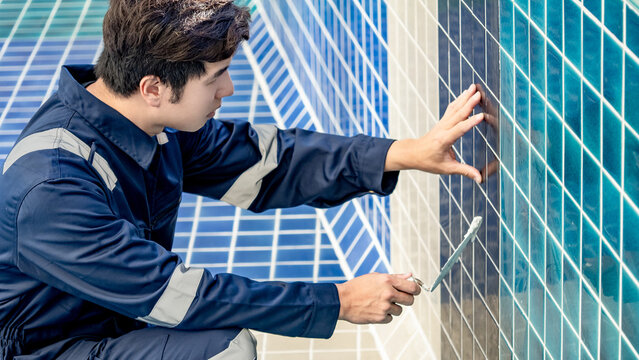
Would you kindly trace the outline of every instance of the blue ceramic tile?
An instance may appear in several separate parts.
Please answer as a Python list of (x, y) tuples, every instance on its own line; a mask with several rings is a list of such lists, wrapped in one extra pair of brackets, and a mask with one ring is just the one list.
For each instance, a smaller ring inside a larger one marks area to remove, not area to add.
[(626, 5), (626, 43), (628, 47), (635, 55), (639, 56), (639, 14), (633, 10), (633, 7)]
[(601, 20), (601, 11), (602, 1), (600, 0), (584, 0), (584, 5), (588, 11), (590, 11), (597, 19)]
[(583, 89), (582, 133), (582, 139), (585, 147), (589, 149), (598, 160), (600, 158), (601, 136), (601, 100), (592, 90), (592, 89), (584, 84)]
[(620, 238), (621, 194), (617, 188), (610, 181), (606, 176), (602, 176), (602, 204), (601, 208), (602, 212), (602, 233), (614, 249), (615, 253), (619, 254)]
[(587, 44), (583, 51), (583, 73), (585, 78), (599, 91), (601, 84), (601, 45), (602, 41), (601, 39), (602, 29), (589, 17), (583, 14), (583, 33), (582, 38), (583, 44)]
[[(637, 99), (639, 92), (639, 81), (625, 81), (625, 118), (628, 124), (637, 132), (639, 132), (639, 102)], [(634, 61), (626, 54), (625, 69), (626, 79), (639, 79), (639, 64)]]
[(541, 96), (535, 91), (531, 89), (530, 96), (530, 139), (531, 143), (534, 147), (541, 155), (545, 160), (546, 152), (545, 146), (546, 124), (546, 118), (545, 120), (546, 110), (545, 103)]
[(554, 48), (547, 46), (547, 66), (546, 70), (547, 84), (547, 98), (550, 104), (560, 113), (562, 113), (563, 107), (563, 64), (561, 56)]
[(473, 16), (470, 9), (462, 5), (460, 8), (460, 23), (461, 29), (460, 33), (461, 41), (461, 51), (464, 56), (468, 59), (472, 59), (473, 41), (473, 29), (472, 24), (474, 20)]
[(585, 213), (597, 224), (600, 216), (600, 209), (601, 179), (600, 181), (601, 173), (601, 169), (588, 154), (584, 153), (583, 156), (583, 190), (582, 207)]
[(547, 179), (546, 190), (547, 194), (546, 205), (546, 214), (547, 224), (550, 230), (556, 238), (561, 239), (562, 235), (562, 195), (562, 191), (561, 186), (554, 177), (547, 173)]
[(580, 321), (582, 338), (586, 346), (587, 351), (594, 355), (598, 354), (599, 338), (598, 340), (599, 316), (599, 310), (597, 302), (587, 290), (582, 286), (581, 298), (582, 296), (581, 311), (581, 317)]
[(622, 309), (621, 324), (622, 330), (629, 340), (629, 343), (635, 347), (639, 346), (639, 286), (632, 280), (627, 272), (623, 270), (623, 277), (622, 282), (623, 290)]
[(520, 132), (516, 130), (515, 133), (515, 180), (525, 195), (529, 197), (529, 167), (530, 163), (529, 156), (529, 144), (526, 139), (522, 136)]
[(615, 258), (613, 254), (607, 246), (602, 245), (601, 252), (601, 285), (602, 303), (611, 315), (613, 320), (618, 323), (619, 316), (620, 288), (620, 264)]
[(546, 147), (546, 160), (549, 166), (560, 179), (563, 179), (563, 137), (564, 131), (562, 121), (548, 108), (546, 115), (547, 116), (546, 123), (547, 128)]
[(546, 43), (542, 34), (535, 28), (531, 26), (530, 33), (530, 45), (529, 49), (530, 67), (530, 78), (532, 82), (542, 94), (545, 94), (545, 78), (546, 56), (546, 48), (545, 50)]
[(623, 0), (604, 0), (604, 23), (607, 28), (619, 39), (623, 39), (623, 8), (624, 4)]
[[(564, 277), (562, 282), (563, 288), (563, 300), (562, 304), (563, 312), (567, 320), (575, 329), (579, 329), (580, 311), (580, 297), (579, 295), (581, 290), (580, 285), (578, 272), (570, 264), (564, 256)], [(570, 329), (569, 332), (573, 332)]]
[[(501, 45), (508, 54), (514, 54), (514, 36), (513, 32), (514, 20), (514, 10), (512, 0), (505, 0), (503, 1), (499, 1), (500, 8), (499, 15), (500, 22), (499, 25), (499, 41)], [(503, 66), (502, 69), (503, 72)]]
[(624, 150), (625, 154), (624, 163), (624, 188), (629, 197), (635, 204), (639, 204), (639, 138), (634, 135), (631, 131), (624, 129), (625, 133), (625, 143)]
[(546, 6), (546, 32), (551, 42), (553, 42), (560, 50), (562, 47), (562, 33), (563, 11), (562, 6), (558, 6), (558, 3), (553, 6)]
[(552, 357), (557, 359), (561, 358), (561, 322), (560, 324), (561, 314), (559, 309), (547, 294), (545, 298), (546, 303), (545, 324), (545, 342), (548, 352)]
[(541, 279), (545, 279), (545, 246), (546, 242), (545, 237), (546, 232), (541, 219), (535, 214), (531, 212), (530, 223), (530, 263), (540, 275)]
[(582, 250), (582, 257), (581, 268), (586, 282), (598, 293), (599, 287), (599, 279), (600, 263), (599, 263), (601, 247), (601, 243), (598, 235), (593, 227), (584, 220), (582, 218), (582, 228), (583, 230), (581, 242)]
[(639, 229), (639, 213), (626, 201), (624, 201), (623, 214), (623, 227), (624, 231), (623, 244), (623, 261), (633, 274), (639, 274), (639, 241), (637, 241), (637, 229)]
[[(530, 6), (530, 16), (532, 21), (544, 32), (545, 26), (545, 1), (531, 1)], [(532, 26), (531, 29), (532, 32)]]
[(523, 130), (525, 138), (529, 136), (528, 132), (529, 126), (529, 104), (530, 98), (529, 91), (530, 85), (529, 81), (525, 79), (521, 71), (518, 68), (515, 73), (515, 112), (514, 116), (516, 121)]
[(449, 34), (454, 44), (456, 44), (459, 48), (460, 42), (460, 29), (459, 31), (460, 26), (459, 11), (460, 6), (460, 0), (449, 0), (449, 10), (448, 14), (449, 20)]
[(563, 328), (562, 329), (562, 333), (563, 337), (562, 342), (562, 358), (569, 358), (573, 356), (579, 352), (579, 341), (574, 331), (569, 327), (568, 323), (564, 320), (562, 323)]
[[(500, 270), (503, 276), (503, 280), (507, 283), (509, 288), (512, 288), (514, 281), (514, 254), (515, 248), (514, 241), (507, 230), (502, 226), (501, 243), (500, 247), (501, 251)], [(501, 292), (501, 297), (505, 296), (505, 292)]]
[(501, 63), (500, 100), (503, 107), (509, 114), (513, 114), (514, 106), (514, 65), (505, 53), (501, 52), (501, 57), (502, 65)]
[(602, 310), (600, 317), (600, 334), (599, 343), (600, 353), (605, 354), (608, 358), (613, 359), (619, 359), (619, 331), (615, 327), (611, 319)]
[(514, 10), (514, 29), (515, 33), (514, 40), (514, 52), (516, 63), (527, 76), (529, 72), (529, 24), (525, 15), (518, 10)]
[(572, 200), (565, 196), (564, 201), (564, 233), (563, 246), (565, 251), (576, 264), (580, 264), (580, 255), (582, 238), (581, 237), (581, 216), (576, 204)]
[(578, 137), (581, 137), (581, 79), (574, 69), (566, 64), (564, 70), (564, 106), (565, 110), (564, 115), (564, 120), (569, 127), (573, 130)]
[(582, 46), (581, 37), (582, 32), (581, 29), (581, 8), (572, 1), (564, 1), (564, 32), (563, 30), (564, 38), (564, 49), (566, 57), (579, 69), (581, 69), (581, 44)]
[(566, 130), (564, 134), (565, 145), (564, 148), (564, 184), (568, 191), (579, 204), (581, 200), (581, 181), (582, 163), (581, 161), (582, 149), (577, 140), (571, 133)]
[(501, 116), (499, 128), (500, 128), (500, 151), (501, 161), (504, 166), (510, 174), (514, 174), (514, 154), (515, 150), (514, 143), (515, 130), (511, 120), (506, 116)]
[(511, 232), (514, 227), (514, 219), (515, 215), (514, 204), (514, 197), (515, 193), (513, 180), (508, 176), (503, 176), (501, 179), (501, 216), (503, 221)]
[[(448, 31), (448, 1), (438, 1), (437, 3), (438, 7), (437, 18), (439, 24), (443, 27), (443, 31)], [(441, 40), (441, 35), (440, 38)], [(440, 54), (441, 56), (441, 51)]]
[(604, 48), (603, 69), (604, 73), (603, 80), (603, 95), (611, 104), (617, 112), (621, 113), (622, 87), (623, 82), (622, 75), (623, 66), (622, 61), (622, 49), (606, 34), (604, 34)]
[(542, 159), (532, 152), (530, 160), (530, 203), (541, 216), (543, 216), (545, 212), (545, 203), (546, 193), (542, 190), (545, 186), (545, 179), (546, 167)]
[(607, 134), (602, 137), (603, 141), (603, 149), (609, 150), (602, 153), (602, 160), (603, 166), (610, 174), (617, 183), (621, 185), (621, 173), (622, 167), (621, 160), (622, 152), (613, 150), (617, 148), (621, 143), (622, 125), (618, 117), (611, 112), (609, 108), (604, 107), (603, 112), (602, 124), (603, 126), (603, 134)]

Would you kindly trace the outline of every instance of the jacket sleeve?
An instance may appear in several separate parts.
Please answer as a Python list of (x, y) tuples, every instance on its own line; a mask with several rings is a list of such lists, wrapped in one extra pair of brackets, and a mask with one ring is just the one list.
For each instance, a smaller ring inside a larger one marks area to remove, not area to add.
[(397, 184), (398, 172), (384, 172), (386, 154), (393, 140), (360, 135), (349, 137), (326, 134), (298, 129), (281, 130), (272, 125), (251, 125), (247, 122), (210, 120), (204, 128), (195, 133), (178, 133), (183, 155), (185, 191), (219, 199), (236, 206), (258, 212), (273, 208), (283, 208), (305, 204), (317, 207), (330, 207), (369, 193), (389, 195)]
[(134, 225), (114, 215), (100, 185), (84, 179), (66, 178), (43, 182), (34, 187), (24, 198), (18, 211), (16, 232), (17, 248), (16, 258), (19, 269), (34, 278), (68, 293), (130, 317), (160, 326), (191, 330), (232, 327), (241, 327), (290, 336), (329, 338), (334, 330), (339, 311), (339, 301), (335, 284), (258, 282), (230, 274), (213, 275), (204, 268), (186, 268), (176, 254), (167, 251), (157, 244), (140, 237)]

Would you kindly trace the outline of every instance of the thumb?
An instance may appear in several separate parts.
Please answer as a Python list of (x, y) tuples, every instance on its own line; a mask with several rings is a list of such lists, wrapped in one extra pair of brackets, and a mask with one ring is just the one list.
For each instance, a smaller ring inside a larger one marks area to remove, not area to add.
[(477, 183), (481, 183), (482, 179), (480, 172), (475, 168), (472, 166), (465, 164), (458, 163), (455, 167), (452, 172), (455, 174), (457, 174), (465, 176), (473, 180)]

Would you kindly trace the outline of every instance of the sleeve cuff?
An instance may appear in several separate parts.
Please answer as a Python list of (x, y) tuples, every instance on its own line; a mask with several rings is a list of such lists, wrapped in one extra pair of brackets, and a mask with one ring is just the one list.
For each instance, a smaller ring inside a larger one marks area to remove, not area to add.
[(364, 189), (379, 195), (385, 196), (391, 194), (395, 188), (398, 181), (399, 171), (384, 172), (385, 163), (388, 151), (391, 145), (395, 141), (394, 139), (380, 138), (365, 136), (360, 144), (357, 163), (359, 177)]
[(311, 290), (311, 294), (314, 299), (314, 308), (311, 320), (305, 330), (300, 336), (311, 338), (322, 338), (327, 339), (331, 337), (335, 329), (339, 314), (340, 306), (339, 298), (336, 285), (329, 283), (322, 283), (320, 284), (308, 284)]

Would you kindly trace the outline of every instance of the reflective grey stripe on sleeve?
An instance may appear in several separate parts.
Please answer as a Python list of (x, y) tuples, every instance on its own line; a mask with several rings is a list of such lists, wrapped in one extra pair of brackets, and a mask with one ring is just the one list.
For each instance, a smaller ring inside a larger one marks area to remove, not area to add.
[(240, 175), (221, 199), (223, 201), (241, 208), (246, 209), (251, 205), (257, 196), (260, 190), (263, 178), (278, 166), (277, 149), (278, 144), (277, 137), (277, 133), (278, 129), (272, 125), (254, 125), (253, 128), (257, 132), (259, 139), (259, 148), (262, 156), (261, 160), (245, 171)]
[(150, 313), (146, 316), (137, 319), (154, 325), (166, 327), (174, 327), (181, 323), (185, 316), (195, 297), (202, 277), (204, 272), (203, 268), (186, 268), (183, 263), (175, 268), (167, 286)]
[(234, 339), (229, 344), (228, 348), (216, 355), (207, 360), (252, 360), (256, 359), (256, 349), (257, 341), (251, 332), (247, 329), (242, 329)]
[[(90, 146), (85, 143), (68, 130), (61, 128), (55, 128), (27, 136), (17, 143), (7, 157), (4, 164), (3, 170), (3, 174), (21, 157), (33, 152), (41, 150), (47, 150), (60, 148), (88, 160), (90, 156), (91, 150)], [(111, 192), (115, 186), (117, 179), (114, 173), (105, 159), (97, 153), (94, 153), (92, 165), (99, 174)]]

